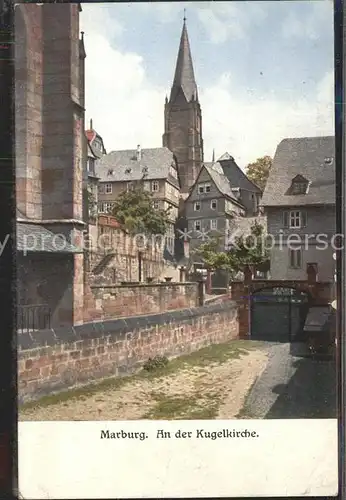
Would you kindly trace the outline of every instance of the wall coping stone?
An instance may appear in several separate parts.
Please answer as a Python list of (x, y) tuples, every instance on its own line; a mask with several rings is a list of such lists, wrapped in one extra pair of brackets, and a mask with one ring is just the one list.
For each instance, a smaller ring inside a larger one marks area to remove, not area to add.
[(18, 333), (18, 343), (19, 351), (23, 351), (61, 344), (72, 344), (81, 340), (101, 338), (107, 336), (113, 336), (120, 340), (128, 333), (138, 330), (143, 330), (179, 321), (190, 321), (194, 318), (217, 313), (230, 309), (236, 310), (238, 306), (235, 301), (229, 300), (228, 302), (206, 305), (200, 307), (174, 310), (149, 315), (145, 315), (117, 318), (85, 323), (80, 325), (35, 331), (28, 333)]
[(164, 282), (152, 283), (148, 283), (140, 282), (142, 283), (132, 284), (130, 283), (121, 285), (117, 284), (109, 285), (90, 285), (90, 289), (111, 289), (118, 288), (116, 289), (132, 288), (136, 288), (140, 287), (145, 288), (168, 287), (184, 286), (189, 285), (197, 285), (199, 282)]

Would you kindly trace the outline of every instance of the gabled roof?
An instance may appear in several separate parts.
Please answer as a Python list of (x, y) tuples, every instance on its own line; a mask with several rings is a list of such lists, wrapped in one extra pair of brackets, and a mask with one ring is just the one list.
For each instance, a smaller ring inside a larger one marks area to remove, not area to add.
[(137, 161), (137, 150), (131, 150), (113, 151), (96, 161), (95, 170), (101, 182), (127, 182), (142, 180), (169, 179), (171, 183), (179, 187), (179, 181), (170, 175), (170, 166), (176, 165), (173, 153), (165, 147), (141, 150), (141, 158)]
[(193, 99), (198, 100), (198, 95), (193, 66), (191, 53), (187, 30), (185, 20), (184, 21), (183, 28), (182, 30), (178, 55), (177, 60), (173, 84), (172, 86), (170, 100), (174, 100), (181, 88), (187, 101), (189, 102)]
[(191, 195), (194, 187), (199, 181), (199, 177), (201, 174), (204, 168), (208, 173), (211, 179), (214, 183), (219, 192), (224, 196), (232, 201), (233, 203), (242, 208), (244, 208), (243, 206), (235, 196), (232, 191), (231, 186), (227, 178), (224, 174), (221, 166), (218, 162), (212, 163), (207, 162), (202, 164), (203, 165), (195, 184), (191, 189), (189, 197)]
[(260, 188), (248, 178), (244, 172), (240, 168), (236, 163), (233, 157), (226, 152), (221, 157), (218, 161), (222, 166), (224, 173), (231, 183), (232, 187), (254, 192), (258, 193), (262, 192)]
[[(335, 204), (335, 141), (333, 136), (327, 136), (323, 137), (315, 137), (295, 138), (285, 139), (278, 145), (262, 199), (262, 206), (289, 206), (314, 205)], [(309, 189), (306, 194), (298, 195), (287, 194), (294, 178), (299, 175), (303, 176), (310, 182)]]

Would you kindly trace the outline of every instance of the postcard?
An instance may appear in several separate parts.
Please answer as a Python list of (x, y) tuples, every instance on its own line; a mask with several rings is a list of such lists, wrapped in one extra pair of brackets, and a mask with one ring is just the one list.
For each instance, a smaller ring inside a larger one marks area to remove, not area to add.
[(19, 492), (23, 498), (179, 498), (289, 496), (334, 496), (338, 494), (337, 325), (337, 259), (345, 244), (337, 226), (336, 175), (339, 168), (335, 130), (333, 2), (287, 1), (116, 3), (27, 3), (15, 5), (15, 127), (16, 179)]

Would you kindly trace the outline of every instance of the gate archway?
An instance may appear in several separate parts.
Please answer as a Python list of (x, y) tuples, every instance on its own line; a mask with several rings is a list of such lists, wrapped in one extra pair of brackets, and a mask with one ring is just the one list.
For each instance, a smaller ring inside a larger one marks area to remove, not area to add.
[(306, 292), (292, 288), (280, 287), (263, 288), (253, 292), (251, 295), (250, 318), (250, 335), (252, 339), (279, 342), (291, 342), (299, 340), (299, 337), (302, 332), (310, 300), (310, 295)]

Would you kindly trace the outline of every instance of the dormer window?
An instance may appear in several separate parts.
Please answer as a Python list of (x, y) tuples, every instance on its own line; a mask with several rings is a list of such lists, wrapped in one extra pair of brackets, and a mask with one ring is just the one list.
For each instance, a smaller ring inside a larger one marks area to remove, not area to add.
[(114, 174), (114, 170), (113, 169), (109, 169), (107, 175), (110, 176)]
[(131, 174), (132, 169), (130, 168), (126, 168), (125, 170), (125, 174)]
[(142, 169), (142, 173), (145, 175), (148, 174), (148, 167), (143, 167)]
[(292, 181), (292, 182), (289, 194), (294, 195), (298, 195), (307, 194), (309, 185), (309, 181), (302, 176), (298, 174)]

